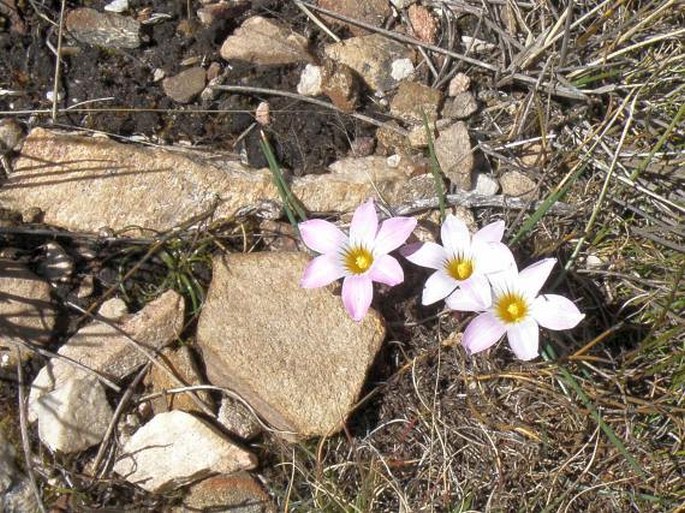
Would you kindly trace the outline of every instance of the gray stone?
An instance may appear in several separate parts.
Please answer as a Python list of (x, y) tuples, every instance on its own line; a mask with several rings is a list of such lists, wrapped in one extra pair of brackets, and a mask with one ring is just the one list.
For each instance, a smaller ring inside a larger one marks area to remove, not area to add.
[(310, 62), (312, 58), (307, 49), (307, 40), (304, 36), (294, 33), (289, 28), (274, 21), (258, 16), (253, 16), (244, 21), (240, 27), (235, 30), (233, 34), (226, 39), (221, 47), (220, 53), (222, 58), (228, 61), (235, 60), (241, 60), (260, 65), (280, 65), (304, 62)]
[(209, 380), (216, 385), (234, 390), (287, 438), (329, 435), (340, 429), (359, 395), (367, 372), (383, 340), (385, 332), (381, 317), (372, 309), (360, 324), (353, 321), (345, 311), (340, 298), (332, 293), (332, 286), (320, 289), (303, 289), (298, 284), (310, 257), (300, 253), (254, 253), (217, 256), (213, 263), (213, 277), (207, 299), (199, 320), (196, 342), (203, 355)]
[(51, 282), (65, 282), (69, 280), (74, 270), (74, 264), (73, 260), (59, 244), (51, 240), (43, 246), (44, 252), (44, 258), (39, 267), (38, 271), (44, 278)]
[[(19, 353), (22, 361), (31, 354), (21, 348), (20, 341), (43, 345), (49, 342), (56, 317), (56, 313), (51, 298), (51, 287), (19, 262), (0, 257), (0, 344), (8, 349), (7, 358), (2, 358), (2, 367), (13, 368), (17, 363), (15, 348), (20, 349)], [(0, 352), (4, 353), (5, 349)]]
[(101, 13), (91, 8), (77, 8), (68, 13), (66, 17), (66, 28), (73, 37), (79, 41), (87, 44), (109, 48), (135, 49), (141, 44), (140, 33), (140, 23), (134, 19), (111, 12)]
[(257, 436), (262, 431), (262, 427), (255, 417), (254, 413), (250, 412), (248, 408), (237, 400), (224, 396), (221, 403), (217, 416), (217, 422), (221, 424), (226, 430), (245, 440), (249, 440)]
[[(58, 354), (83, 365), (94, 371), (114, 380), (120, 380), (127, 376), (149, 360), (148, 355), (154, 356), (156, 352), (176, 338), (182, 329), (184, 308), (183, 299), (176, 292), (168, 291), (147, 305), (138, 313), (123, 317), (113, 324), (95, 320), (82, 328), (59, 349)], [(29, 394), (29, 420), (33, 421), (37, 419), (37, 411), (34, 407), (42, 396), (59, 387), (73, 375), (75, 367), (62, 359), (51, 359), (35, 378)]]
[(100, 443), (112, 418), (113, 412), (107, 401), (104, 389), (96, 378), (72, 367), (68, 367), (71, 371), (53, 391), (43, 395), (31, 406), (39, 424), (39, 436), (42, 442), (53, 451), (64, 453), (78, 452)]
[(206, 81), (206, 71), (201, 67), (197, 66), (186, 70), (174, 76), (165, 78), (162, 83), (165, 94), (178, 103), (188, 103), (203, 91)]
[(456, 94), (453, 99), (447, 101), (443, 109), (443, 116), (448, 118), (459, 119), (463, 119), (467, 118), (478, 111), (478, 104), (474, 96), (469, 92), (464, 92)]
[(470, 190), (472, 187), (472, 180), (471, 175), (474, 163), (474, 158), (471, 148), (470, 139), (467, 127), (463, 122), (459, 121), (448, 127), (439, 131), (439, 135), (435, 142), (435, 150), (436, 156), (443, 172), (452, 184), (463, 190)]
[(217, 473), (229, 474), (236, 471), (253, 469), (258, 461), (254, 455), (228, 440), (212, 427), (188, 413), (180, 411), (171, 411), (156, 415), (152, 420), (136, 431), (124, 446), (122, 453), (114, 465), (114, 471), (129, 481), (152, 493), (160, 493), (177, 488)]
[(18, 148), (23, 138), (23, 131), (20, 124), (12, 118), (5, 118), (0, 120), (0, 154), (3, 154)]
[(476, 180), (475, 192), (484, 196), (492, 196), (496, 194), (499, 189), (499, 184), (494, 178), (487, 174), (479, 173)]
[(297, 93), (306, 96), (317, 96), (322, 94), (321, 84), (322, 82), (322, 68), (323, 67), (311, 64), (307, 64), (300, 75), (300, 80), (297, 87)]
[(534, 181), (524, 174), (516, 170), (512, 170), (504, 173), (498, 178), (502, 188), (502, 194), (509, 196), (520, 198), (524, 200), (531, 200), (536, 199), (537, 195), (536, 185)]
[(377, 34), (370, 35), (354, 37), (341, 42), (328, 45), (324, 50), (326, 55), (331, 59), (346, 65), (356, 71), (364, 80), (373, 91), (387, 91), (397, 86), (400, 81), (393, 76), (393, 62), (402, 59), (412, 60), (414, 52), (402, 44)]

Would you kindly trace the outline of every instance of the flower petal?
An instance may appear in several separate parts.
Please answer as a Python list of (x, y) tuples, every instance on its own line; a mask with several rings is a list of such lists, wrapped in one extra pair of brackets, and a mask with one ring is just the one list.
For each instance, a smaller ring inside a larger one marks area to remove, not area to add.
[(325, 254), (315, 257), (306, 267), (300, 282), (301, 287), (306, 288), (315, 288), (327, 285), (340, 278), (344, 275), (344, 270), (336, 254)]
[(477, 232), (473, 236), (472, 242), (501, 242), (505, 228), (505, 222), (501, 220), (489, 224), (483, 227)]
[(441, 240), (444, 247), (450, 255), (455, 255), (459, 253), (463, 253), (470, 249), (471, 237), (468, 229), (464, 221), (449, 213), (442, 225), (441, 230)]
[(538, 357), (539, 335), (539, 328), (537, 323), (534, 319), (530, 318), (529, 319), (513, 325), (507, 330), (507, 336), (510, 347), (519, 359), (527, 361)]
[(449, 295), (455, 290), (458, 285), (458, 282), (439, 269), (431, 275), (427, 280), (424, 286), (422, 297), (422, 305), (429, 305), (447, 297)]
[(559, 330), (570, 329), (574, 327), (585, 317), (571, 300), (563, 296), (552, 294), (545, 294), (537, 297), (533, 303), (531, 313), (534, 319), (542, 326), (548, 329), (555, 330)]
[(474, 275), (471, 279), (461, 284), (460, 288), (455, 291), (446, 298), (446, 306), (451, 309), (459, 311), (482, 312), (491, 306), (492, 302), (491, 290), (487, 278), (483, 275)]
[(355, 211), (350, 226), (349, 239), (352, 246), (360, 245), (368, 249), (372, 248), (378, 229), (378, 217), (375, 208), (374, 201), (371, 199), (360, 205)]
[(535, 298), (544, 284), (556, 262), (556, 258), (546, 258), (528, 266), (519, 273), (518, 281), (520, 286), (531, 298)]
[(434, 269), (442, 269), (448, 257), (447, 253), (442, 246), (432, 242), (413, 244), (405, 247), (400, 250), (401, 254), (411, 262), (417, 265)]
[(345, 309), (352, 318), (354, 320), (359, 322), (364, 318), (371, 304), (373, 293), (372, 281), (368, 275), (358, 275), (354, 276), (348, 276), (343, 280), (342, 291), (342, 298)]
[(498, 320), (492, 312), (486, 312), (477, 316), (474, 320), (469, 323), (464, 332), (462, 343), (469, 354), (478, 353), (490, 347), (498, 341), (506, 331), (506, 328), (502, 322)]
[(398, 261), (393, 257), (387, 254), (374, 258), (374, 263), (369, 272), (370, 280), (392, 286), (396, 285), (404, 281), (404, 272)]
[(336, 226), (330, 222), (318, 219), (313, 219), (298, 224), (302, 239), (306, 246), (319, 253), (328, 253), (335, 252), (343, 245), (347, 238), (343, 232)]
[(509, 270), (516, 272), (516, 264), (513, 255), (507, 246), (500, 242), (490, 242), (474, 241), (472, 248), (474, 258), (478, 271), (487, 274), (491, 274)]
[(393, 217), (384, 221), (381, 225), (376, 236), (373, 248), (374, 254), (379, 255), (386, 254), (402, 245), (407, 239), (415, 228), (417, 223), (416, 219), (409, 217)]

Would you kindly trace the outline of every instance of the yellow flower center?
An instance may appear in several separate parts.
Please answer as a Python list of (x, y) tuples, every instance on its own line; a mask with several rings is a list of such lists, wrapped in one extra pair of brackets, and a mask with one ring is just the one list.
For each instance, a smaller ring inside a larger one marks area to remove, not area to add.
[(495, 312), (504, 323), (516, 323), (525, 319), (528, 314), (529, 306), (523, 297), (519, 294), (510, 292), (498, 298), (495, 305)]
[(448, 275), (458, 281), (463, 281), (469, 278), (473, 272), (473, 264), (472, 260), (459, 256), (448, 261), (445, 269)]
[(362, 274), (368, 270), (372, 266), (374, 259), (370, 251), (362, 247), (352, 247), (347, 250), (343, 257), (343, 262), (345, 267), (350, 273), (355, 275)]

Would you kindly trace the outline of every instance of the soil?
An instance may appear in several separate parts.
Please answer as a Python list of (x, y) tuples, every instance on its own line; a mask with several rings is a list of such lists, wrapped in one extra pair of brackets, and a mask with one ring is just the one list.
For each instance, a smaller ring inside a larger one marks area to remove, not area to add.
[[(249, 16), (266, 15), (287, 21), (295, 29), (305, 33), (305, 20), (300, 10), (288, 2), (268, 1), (252, 2), (239, 10), (236, 16), (204, 26), (197, 22), (194, 11), (198, 6), (192, 4), (189, 18), (187, 1), (165, 1), (134, 2), (128, 16), (139, 18), (150, 12), (170, 15), (161, 22), (143, 26), (143, 44), (132, 51), (75, 44), (68, 35), (61, 45), (79, 47), (78, 54), (63, 57), (59, 77), (59, 113), (55, 121), (58, 126), (93, 130), (124, 138), (135, 136), (159, 144), (189, 143), (218, 150), (239, 152), (252, 167), (263, 167), (267, 165), (260, 148), (260, 130), (255, 124), (254, 112), (261, 101), (269, 101), (272, 123), (265, 129), (281, 165), (298, 175), (323, 172), (328, 164), (344, 156), (355, 138), (372, 134), (373, 129), (347, 116), (300, 101), (273, 96), (239, 95), (222, 92), (209, 102), (198, 99), (181, 106), (164, 94), (161, 81), (153, 82), (153, 74), (158, 68), (170, 77), (186, 68), (183, 64), (192, 58), (206, 68), (216, 62), (226, 77), (226, 84), (295, 91), (303, 65), (264, 67), (241, 63), (228, 64), (219, 57), (219, 49), (225, 38)], [(59, 19), (60, 1), (41, 2), (42, 13), (38, 12), (26, 2), (17, 1), (15, 12), (6, 7), (0, 10), (0, 69), (6, 70), (0, 80), (0, 89), (17, 92), (0, 96), (0, 112), (41, 111), (30, 118), (33, 124), (49, 124), (52, 104), (47, 95), (53, 90), (55, 77), (55, 55), (49, 46), (57, 48), (57, 30), (45, 19)], [(105, 1), (66, 2), (66, 9), (87, 6), (102, 12)], [(319, 42), (312, 36), (312, 48), (315, 54)], [(68, 107), (81, 109), (66, 113)]]

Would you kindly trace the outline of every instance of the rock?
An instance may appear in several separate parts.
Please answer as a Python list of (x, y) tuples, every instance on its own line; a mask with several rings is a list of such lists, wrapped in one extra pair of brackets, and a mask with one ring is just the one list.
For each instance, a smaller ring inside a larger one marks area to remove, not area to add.
[(411, 59), (407, 58), (401, 58), (393, 61), (391, 65), (391, 76), (395, 81), (400, 82), (405, 79), (410, 77), (414, 73), (415, 69)]
[[(7, 358), (2, 359), (2, 366), (8, 368), (14, 368), (17, 362), (15, 348), (20, 348), (15, 339), (40, 345), (45, 345), (50, 341), (54, 324), (56, 319), (56, 313), (51, 298), (51, 287), (31, 272), (21, 263), (0, 257), (0, 345), (3, 353), (8, 349)], [(20, 358), (24, 361), (30, 354), (26, 350), (20, 349)]]
[(104, 302), (100, 307), (98, 311), (99, 315), (111, 321), (116, 321), (122, 318), (130, 312), (126, 304), (121, 298), (111, 298)]
[[(183, 298), (173, 291), (167, 291), (136, 314), (123, 317), (113, 325), (96, 320), (82, 328), (59, 349), (58, 354), (75, 361), (108, 378), (116, 381), (123, 379), (149, 360), (148, 355), (152, 355), (175, 339), (182, 329), (184, 308)], [(59, 387), (72, 376), (76, 368), (63, 360), (54, 358), (37, 374), (30, 391), (28, 403), (29, 418), (32, 422), (37, 419), (37, 412), (34, 407), (42, 396)]]
[(240, 438), (245, 440), (249, 440), (261, 433), (262, 427), (255, 417), (253, 413), (249, 411), (247, 407), (238, 401), (225, 396), (222, 399), (220, 408), (217, 417), (217, 422), (221, 424), (226, 430)]
[(475, 188), (475, 192), (481, 195), (486, 196), (492, 196), (496, 194), (499, 189), (499, 185), (497, 181), (493, 178), (487, 174), (479, 173), (477, 176)]
[(217, 3), (209, 3), (198, 9), (196, 12), (198, 18), (203, 25), (208, 27), (217, 22), (223, 20), (235, 18), (239, 16), (249, 8), (249, 2), (244, 0), (232, 0), (229, 2), (221, 0)]
[(23, 131), (21, 126), (14, 118), (5, 118), (0, 120), (0, 155), (17, 149), (19, 146), (23, 138)]
[(408, 7), (416, 2), (418, 0), (390, 0), (390, 1), (396, 9), (400, 10)]
[(405, 81), (400, 84), (396, 94), (392, 100), (390, 106), (390, 111), (392, 115), (398, 117), (407, 122), (423, 125), (423, 112), (430, 123), (437, 119), (439, 105), (442, 100), (442, 93), (439, 91), (413, 81)]
[[(323, 8), (344, 16), (382, 28), (385, 19), (391, 15), (391, 10), (386, 0), (318, 0), (318, 5)], [(346, 23), (326, 15), (320, 16), (328, 23), (332, 23), (344, 26), (349, 30), (352, 35), (357, 36), (368, 34), (370, 31), (352, 24)]]
[[(235, 161), (232, 154), (216, 155), (210, 159), (187, 149), (175, 152), (120, 143), (104, 138), (62, 133), (36, 128), (28, 136), (14, 171), (0, 190), (0, 203), (13, 211), (31, 206), (43, 211), (42, 222), (78, 232), (103, 233), (126, 230), (130, 234), (133, 226), (159, 231), (168, 231), (189, 220), (213, 210), (214, 219), (231, 218), (245, 211), (261, 211), (266, 215), (281, 216), (280, 199), (268, 169), (250, 169)], [(309, 212), (351, 211), (375, 193), (370, 177), (375, 176), (381, 181), (379, 190), (394, 191), (403, 176), (393, 171), (355, 174), (314, 174), (294, 178), (291, 183), (292, 190)]]
[(471, 174), (474, 163), (474, 159), (471, 149), (470, 139), (466, 125), (460, 121), (444, 129), (439, 131), (439, 135), (435, 142), (435, 153), (442, 170), (451, 183), (460, 188), (466, 190), (470, 190), (472, 186), (472, 181)]
[(301, 73), (300, 80), (297, 86), (297, 93), (306, 96), (317, 96), (322, 94), (321, 86), (322, 80), (322, 68), (323, 67), (311, 64), (307, 64)]
[(174, 509), (172, 513), (188, 513), (202, 511), (210, 511), (216, 513), (276, 513), (276, 508), (271, 499), (257, 480), (247, 472), (242, 471), (229, 475), (221, 475), (208, 478), (192, 486), (183, 501), (183, 506)]
[(368, 156), (373, 154), (376, 145), (376, 141), (373, 137), (365, 136), (358, 136), (353, 139), (350, 144), (350, 149), (349, 156), (354, 157), (363, 157)]
[[(407, 137), (407, 140), (411, 148), (424, 148), (428, 146), (428, 135), (424, 126), (421, 124), (413, 127), (410, 131)], [(431, 129), (431, 133), (434, 143), (436, 136), (434, 132), (435, 130), (439, 131), (444, 129), (452, 124), (452, 120), (446, 119), (438, 119), (435, 123), (431, 123), (429, 127)]]
[[(151, 388), (151, 392), (158, 392), (183, 386), (173, 379), (159, 367), (162, 366), (174, 375), (185, 385), (199, 385), (203, 383), (188, 346), (182, 346), (175, 350), (163, 349), (158, 359), (160, 366), (153, 365), (144, 381), (147, 386)], [(178, 410), (201, 413), (202, 411), (189, 392), (183, 392), (156, 397), (151, 400), (153, 412), (156, 414), (172, 410)], [(196, 391), (197, 398), (209, 407), (211, 401), (207, 391)]]
[(359, 87), (358, 78), (355, 72), (347, 66), (328, 59), (323, 66), (321, 77), (321, 90), (332, 102), (337, 107), (344, 112), (352, 112), (356, 109), (359, 99)]
[(463, 119), (467, 118), (473, 114), (478, 110), (478, 104), (474, 96), (469, 92), (458, 93), (453, 99), (446, 102), (442, 113), (444, 117), (456, 119)]
[(124, 447), (122, 453), (114, 465), (114, 471), (129, 481), (150, 492), (159, 493), (177, 488), (216, 473), (228, 474), (240, 470), (255, 468), (257, 461), (254, 455), (226, 439), (217, 431), (204, 422), (185, 412), (178, 410), (159, 414), (133, 434)]
[(352, 210), (368, 198), (379, 194), (392, 204), (396, 204), (398, 194), (412, 169), (407, 163), (396, 168), (388, 165), (387, 159), (381, 156), (370, 156), (359, 158), (346, 158), (335, 162), (329, 166), (331, 173), (326, 175), (306, 175), (293, 182), (292, 189), (294, 193), (310, 211), (325, 212), (325, 208), (332, 206), (336, 210), (344, 212)]
[(408, 153), (410, 146), (408, 137), (399, 132), (401, 128), (397, 122), (393, 120), (387, 122), (381, 127), (378, 128), (376, 132), (376, 136), (379, 148), (387, 154), (395, 152), (398, 153)]
[(412, 177), (409, 180), (403, 188), (401, 197), (402, 203), (413, 203), (417, 201), (425, 199), (436, 198), (438, 194), (436, 190), (436, 184), (432, 173), (426, 173)]
[(511, 196), (520, 198), (524, 200), (532, 200), (537, 198), (537, 191), (535, 182), (523, 173), (515, 170), (511, 170), (504, 173), (500, 176), (499, 181), (501, 185), (503, 195)]
[(299, 281), (310, 257), (300, 253), (261, 253), (221, 255), (214, 259), (212, 283), (198, 323), (197, 343), (203, 355), (209, 380), (216, 385), (234, 390), (286, 438), (330, 435), (340, 429), (358, 397), (366, 375), (384, 338), (385, 331), (381, 317), (372, 309), (360, 324), (353, 321), (345, 312), (340, 298), (332, 293), (332, 286), (320, 289), (304, 289), (299, 286)]
[(35, 128), (27, 137), (20, 157), (15, 163), (15, 171), (0, 190), (0, 203), (9, 207), (39, 207), (44, 211), (43, 222), (78, 232), (98, 232), (103, 225), (118, 231), (134, 225), (158, 231), (168, 231), (186, 220), (205, 213), (216, 206), (215, 216), (231, 217), (242, 208), (258, 206), (261, 201), (277, 200), (278, 196), (269, 170), (251, 170), (234, 161), (216, 159), (211, 161), (183, 153), (123, 144), (101, 137), (87, 137)]
[(53, 451), (58, 451), (65, 454), (82, 451), (101, 442), (113, 415), (113, 411), (108, 403), (104, 389), (96, 377), (70, 366), (69, 376), (63, 378), (53, 391), (41, 395), (39, 399), (31, 405), (32, 411), (39, 423), (39, 436), (42, 442)]
[(75, 39), (86, 44), (108, 48), (134, 49), (140, 45), (140, 23), (132, 18), (121, 16), (112, 12), (101, 13), (91, 8), (78, 8), (69, 12), (66, 17), (66, 28)]
[(69, 280), (74, 270), (74, 264), (73, 260), (58, 243), (51, 241), (42, 246), (45, 252), (44, 259), (39, 266), (38, 273), (51, 282), (65, 282)]
[(448, 94), (451, 98), (461, 93), (467, 92), (470, 86), (470, 78), (465, 74), (460, 72), (455, 74), (453, 78), (450, 81), (448, 88)]
[(104, 6), (104, 10), (106, 11), (120, 14), (127, 11), (129, 8), (129, 0), (113, 0)]
[(412, 35), (417, 39), (426, 43), (432, 44), (436, 43), (439, 24), (429, 9), (423, 6), (414, 4), (409, 7), (407, 11)]
[(373, 91), (387, 91), (397, 86), (400, 80), (393, 75), (394, 62), (403, 59), (407, 59), (411, 62), (413, 55), (413, 51), (402, 44), (384, 37), (378, 34), (354, 37), (338, 43), (327, 45), (324, 50), (326, 55), (333, 60), (348, 66), (359, 74)]
[(547, 160), (547, 152), (545, 149), (544, 145), (539, 142), (533, 142), (521, 146), (518, 153), (522, 164), (528, 168), (543, 167)]
[(188, 103), (204, 90), (206, 79), (206, 71), (201, 67), (198, 66), (185, 70), (174, 76), (165, 78), (162, 82), (162, 86), (166, 95), (179, 103)]
[(285, 26), (260, 16), (254, 16), (245, 20), (240, 27), (235, 30), (233, 34), (226, 39), (221, 47), (220, 53), (222, 58), (228, 61), (235, 60), (241, 60), (260, 65), (280, 65), (304, 62), (310, 62), (312, 58), (307, 49), (307, 38), (295, 33)]

